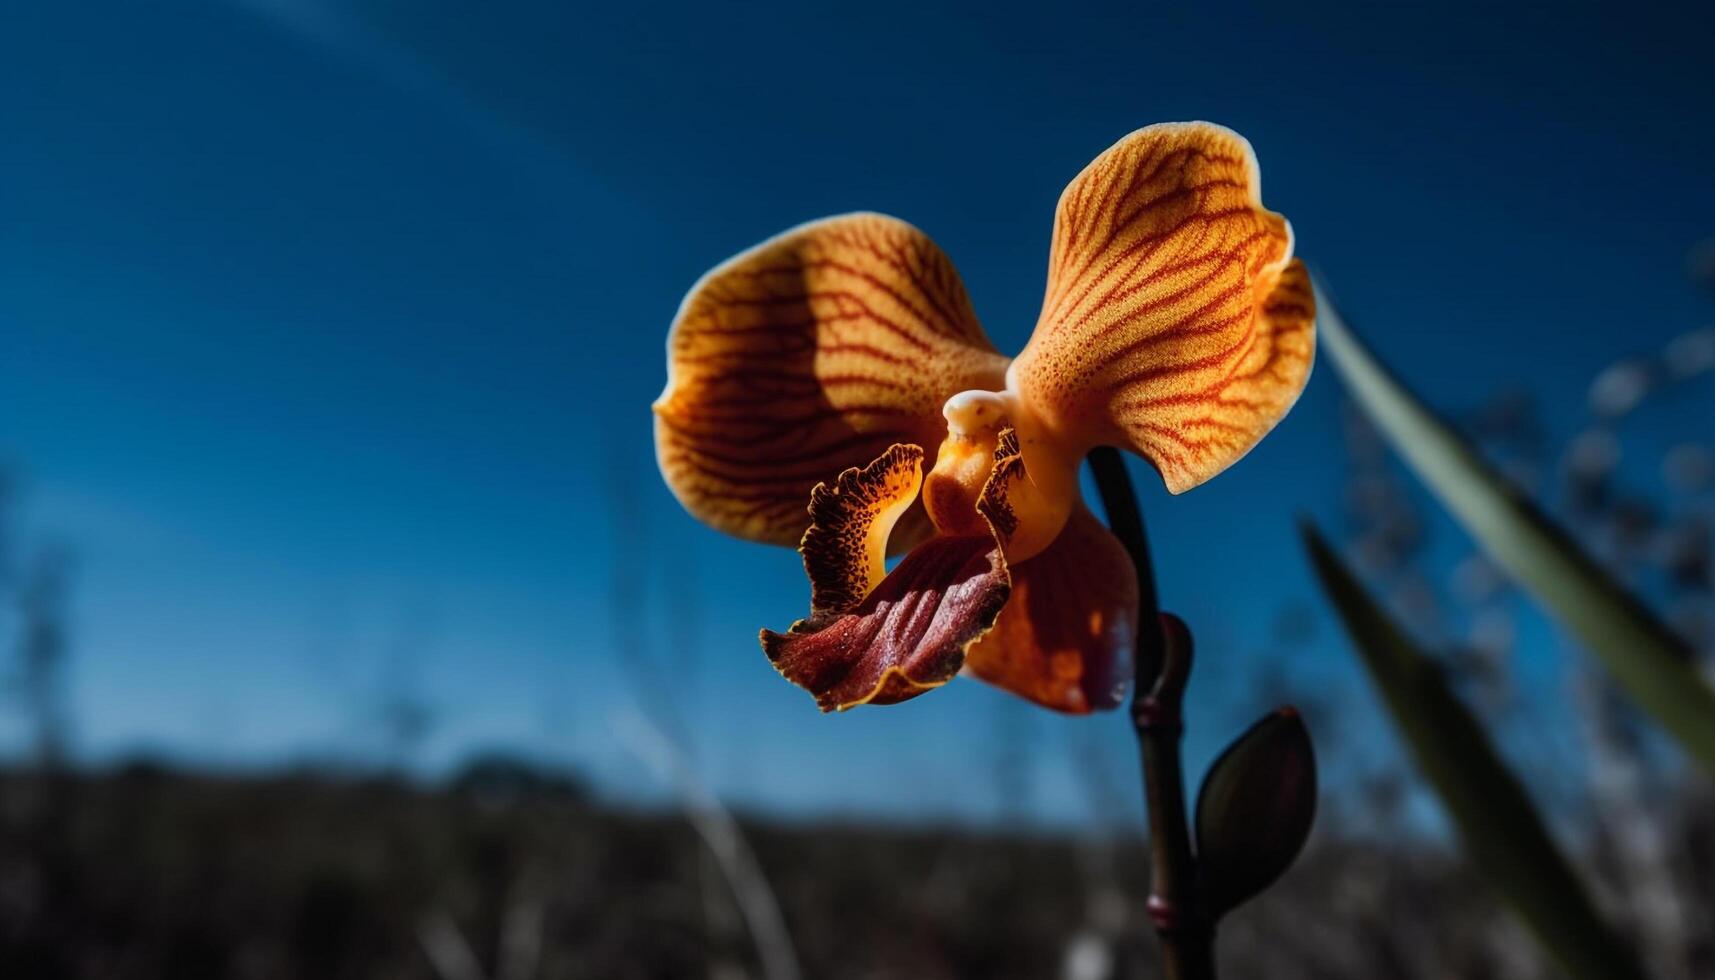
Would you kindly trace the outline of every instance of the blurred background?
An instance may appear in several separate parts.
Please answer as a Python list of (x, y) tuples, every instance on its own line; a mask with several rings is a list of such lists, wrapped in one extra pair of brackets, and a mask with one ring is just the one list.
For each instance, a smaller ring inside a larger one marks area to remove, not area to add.
[[(1123, 715), (1063, 719), (964, 680), (902, 706), (825, 717), (766, 665), (754, 637), (801, 616), (808, 593), (794, 553), (718, 536), (683, 514), (655, 471), (648, 406), (665, 381), (664, 333), (686, 288), (717, 261), (796, 222), (860, 208), (904, 216), (951, 254), (996, 345), (1016, 351), (1035, 322), (1054, 203), (1066, 182), (1113, 140), (1150, 121), (1209, 118), (1247, 135), (1263, 163), (1265, 203), (1292, 219), (1299, 248), (1376, 350), (1709, 658), (1715, 645), (1715, 67), (1710, 9), (1381, 5), (1357, 17), (1283, 7), (499, 3), (212, 0), (150, 4), (12, 4), (0, 11), (0, 968), (5, 977), (776, 977), (850, 977), (1151, 976), (1136, 750)], [(1473, 880), (1309, 572), (1293, 521), (1313, 517), (1419, 639), (1442, 655), (1591, 885), (1664, 978), (1715, 975), (1715, 822), (1708, 781), (1645, 725), (1568, 635), (1523, 600), (1402, 471), (1323, 364), (1291, 417), (1229, 474), (1179, 498), (1137, 464), (1165, 604), (1198, 631), (1186, 750), (1193, 779), (1238, 730), (1280, 702), (1305, 711), (1321, 760), (1323, 802), (1308, 856), (1277, 889), (1229, 920), (1221, 948), (1231, 976), (1550, 977), (1558, 974)]]

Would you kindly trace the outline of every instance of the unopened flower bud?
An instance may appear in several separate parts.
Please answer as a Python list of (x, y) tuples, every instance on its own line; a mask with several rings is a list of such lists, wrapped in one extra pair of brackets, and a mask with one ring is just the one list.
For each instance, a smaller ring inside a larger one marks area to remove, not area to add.
[(1289, 706), (1270, 713), (1231, 744), (1212, 766), (1197, 797), (1196, 819), (1201, 896), (1211, 916), (1218, 917), (1267, 888), (1289, 868), (1306, 841), (1314, 819), (1317, 793), (1316, 768), (1311, 740), (1298, 712)]

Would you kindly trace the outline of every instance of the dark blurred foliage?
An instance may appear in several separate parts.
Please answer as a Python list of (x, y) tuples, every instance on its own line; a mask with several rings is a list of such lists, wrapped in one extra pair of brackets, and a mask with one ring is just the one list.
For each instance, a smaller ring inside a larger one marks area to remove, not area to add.
[[(364, 978), (449, 976), (464, 955), (483, 977), (600, 978), (706, 977), (711, 934), (700, 903), (700, 839), (675, 814), (630, 812), (600, 805), (573, 783), (519, 760), (490, 755), (439, 789), (312, 775), (246, 779), (185, 775), (146, 763), (69, 781), (70, 819), (48, 827), (30, 817), (48, 789), (39, 775), (0, 775), (0, 976), (38, 978), (269, 977)], [(1093, 894), (1076, 837), (962, 830), (743, 822), (779, 898), (806, 977), (1153, 977), (1149, 933), (1139, 901), (1123, 904), (1111, 946), (1093, 943), (1086, 929)], [(1283, 978), (1464, 977), (1524, 976), (1506, 958), (1519, 938), (1460, 864), (1436, 848), (1322, 840), (1281, 884), (1227, 920), (1222, 945), (1228, 976)], [(1686, 819), (1685, 874), (1715, 881), (1715, 822)], [(1127, 837), (1112, 849), (1106, 871), (1124, 882), (1147, 881), (1140, 842)], [(742, 976), (758, 976), (753, 952), (741, 942), (731, 965)]]

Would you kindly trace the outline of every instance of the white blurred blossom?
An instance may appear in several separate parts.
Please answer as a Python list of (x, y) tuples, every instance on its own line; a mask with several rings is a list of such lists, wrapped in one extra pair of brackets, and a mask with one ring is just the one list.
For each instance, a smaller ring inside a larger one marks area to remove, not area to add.
[(1683, 334), (1669, 343), (1664, 352), (1663, 359), (1670, 375), (1677, 380), (1684, 380), (1715, 369), (1715, 327), (1707, 327)]
[(1600, 418), (1615, 418), (1631, 412), (1647, 395), (1654, 384), (1655, 372), (1651, 362), (1642, 358), (1629, 358), (1615, 363), (1602, 370), (1592, 382), (1588, 395), (1590, 411)]

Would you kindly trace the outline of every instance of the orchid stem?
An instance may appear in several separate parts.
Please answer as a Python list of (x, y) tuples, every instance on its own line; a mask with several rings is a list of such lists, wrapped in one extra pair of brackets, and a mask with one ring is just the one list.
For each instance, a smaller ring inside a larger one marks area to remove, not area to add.
[(1136, 678), (1131, 715), (1142, 759), (1151, 852), (1152, 884), (1147, 907), (1159, 939), (1165, 977), (1169, 980), (1214, 980), (1213, 926), (1198, 904), (1195, 888), (1197, 870), (1190, 839), (1180, 755), (1183, 694), (1191, 666), (1191, 638), (1182, 621), (1161, 613), (1143, 517), (1122, 456), (1114, 449), (1102, 446), (1090, 454), (1089, 460), (1111, 529), (1131, 556), (1138, 581), (1139, 621), (1136, 644)]

